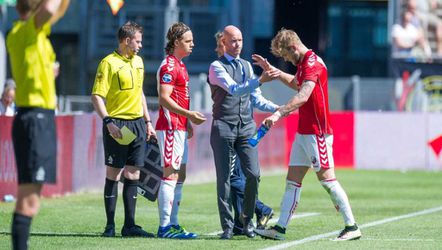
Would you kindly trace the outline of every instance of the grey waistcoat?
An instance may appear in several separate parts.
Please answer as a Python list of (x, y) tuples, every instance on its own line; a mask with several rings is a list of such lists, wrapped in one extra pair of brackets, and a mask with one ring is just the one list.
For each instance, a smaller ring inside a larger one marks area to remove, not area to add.
[[(213, 107), (213, 119), (217, 119), (222, 120), (230, 124), (236, 125), (240, 122), (246, 124), (253, 121), (252, 115), (252, 111), (250, 107), (250, 93), (244, 94), (240, 96), (234, 96), (230, 94), (220, 87), (215, 85), (209, 84), (212, 93), (211, 97), (214, 102)], [(223, 56), (218, 59), (221, 64), (226, 70), (229, 75), (239, 84), (244, 84), (243, 79), (240, 68), (235, 69), (233, 65)], [(244, 59), (239, 59), (241, 62), (245, 76), (244, 77), (245, 81), (251, 78), (249, 64)]]

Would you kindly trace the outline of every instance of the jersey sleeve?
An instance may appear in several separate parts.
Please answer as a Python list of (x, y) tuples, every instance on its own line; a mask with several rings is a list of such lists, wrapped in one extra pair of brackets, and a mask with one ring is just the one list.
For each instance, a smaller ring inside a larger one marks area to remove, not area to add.
[(109, 63), (103, 60), (99, 64), (95, 78), (94, 87), (93, 85), (92, 94), (94, 94), (99, 95), (105, 98), (110, 88), (112, 78), (111, 80), (110, 78), (111, 76), (110, 71), (111, 69)]
[[(303, 81), (312, 81), (316, 83), (318, 80), (319, 74), (318, 69), (319, 71), (317, 64), (318, 64), (316, 55), (310, 55), (308, 59), (303, 68), (304, 73), (303, 71), (302, 73), (303, 77)], [(300, 83), (298, 84), (302, 85), (302, 83)]]
[(171, 85), (175, 85), (176, 81), (177, 74), (176, 71), (176, 67), (173, 66), (175, 65), (169, 65), (171, 64), (167, 63), (160, 68), (159, 77), (159, 81), (160, 85), (167, 84)]

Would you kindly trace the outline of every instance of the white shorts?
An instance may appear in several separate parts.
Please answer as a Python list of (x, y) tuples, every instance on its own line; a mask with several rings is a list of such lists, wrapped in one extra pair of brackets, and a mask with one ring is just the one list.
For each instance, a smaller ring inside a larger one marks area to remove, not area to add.
[(330, 168), (334, 168), (333, 151), (332, 147), (333, 143), (333, 135), (325, 134), (327, 135), (304, 134), (300, 134), (296, 133), (296, 136), (292, 146), (290, 155), (289, 166), (304, 166), (313, 167), (316, 172), (317, 172), (322, 168), (326, 169)]
[(166, 168), (168, 167), (172, 167), (176, 170), (179, 170), (183, 158), (187, 136), (187, 132), (178, 130), (158, 130), (157, 133), (158, 144), (160, 149), (161, 155), (161, 166)]
[(187, 164), (188, 154), (188, 145), (187, 134), (186, 137), (184, 151), (183, 156), (181, 162), (181, 164)]

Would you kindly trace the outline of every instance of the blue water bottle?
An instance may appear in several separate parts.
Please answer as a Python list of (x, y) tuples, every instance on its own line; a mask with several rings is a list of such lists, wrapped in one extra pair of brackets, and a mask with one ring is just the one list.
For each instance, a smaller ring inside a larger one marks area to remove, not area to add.
[(261, 124), (261, 125), (256, 132), (248, 141), (248, 142), (251, 146), (255, 147), (264, 136), (269, 130), (269, 128), (263, 124)]

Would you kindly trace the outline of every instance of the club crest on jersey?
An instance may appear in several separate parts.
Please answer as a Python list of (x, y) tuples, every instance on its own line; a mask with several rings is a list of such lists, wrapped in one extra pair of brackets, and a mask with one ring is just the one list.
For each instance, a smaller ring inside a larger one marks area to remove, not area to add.
[(315, 156), (311, 156), (311, 161), (313, 165), (316, 165), (318, 161), (317, 160)]
[(307, 62), (310, 67), (314, 65), (315, 61), (315, 55), (311, 55), (308, 59), (308, 61)]
[(170, 83), (172, 80), (172, 76), (169, 74), (164, 74), (162, 77), (162, 81), (166, 83)]

